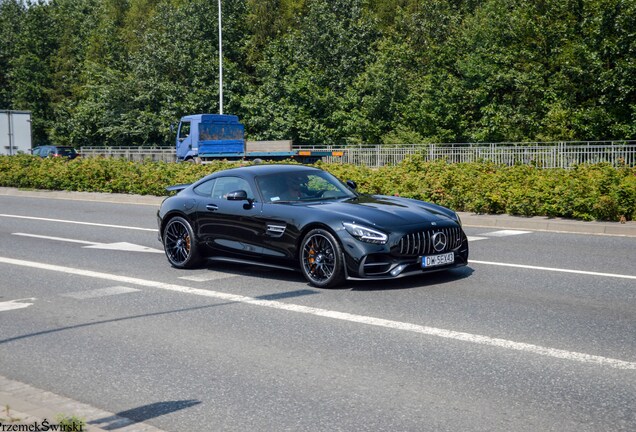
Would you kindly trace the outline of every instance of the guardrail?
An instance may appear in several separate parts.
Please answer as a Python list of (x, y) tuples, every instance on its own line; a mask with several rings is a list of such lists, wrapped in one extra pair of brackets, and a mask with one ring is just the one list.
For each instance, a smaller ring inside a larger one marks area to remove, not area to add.
[[(394, 146), (384, 145), (336, 146), (294, 146), (294, 150), (318, 150), (343, 151), (343, 157), (325, 157), (325, 161), (335, 163), (346, 163), (376, 167), (398, 163), (410, 155), (420, 155), (427, 160), (445, 159), (450, 163), (484, 161), (491, 161), (498, 164), (512, 165), (517, 164), (530, 164), (542, 168), (571, 168), (579, 164), (606, 162), (615, 165), (636, 166), (636, 141), (591, 141), (587, 142), (517, 143), (464, 144), (460, 143), (446, 144), (427, 144)], [(81, 154), (85, 157), (117, 157), (135, 161), (146, 160), (172, 162), (176, 160), (175, 149), (166, 147), (81, 147)]]

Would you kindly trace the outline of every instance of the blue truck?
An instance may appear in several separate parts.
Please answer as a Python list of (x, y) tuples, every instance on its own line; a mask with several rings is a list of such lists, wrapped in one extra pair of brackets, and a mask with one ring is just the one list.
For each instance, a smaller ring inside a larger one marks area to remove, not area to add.
[(277, 161), (288, 159), (293, 159), (303, 163), (312, 163), (326, 156), (342, 156), (342, 152), (323, 150), (292, 150), (291, 141), (244, 141), (244, 127), (239, 121), (238, 117), (234, 115), (210, 114), (197, 114), (182, 117), (177, 130), (176, 145), (176, 151), (177, 161), (200, 163), (223, 159), (228, 160), (253, 160), (257, 159)]

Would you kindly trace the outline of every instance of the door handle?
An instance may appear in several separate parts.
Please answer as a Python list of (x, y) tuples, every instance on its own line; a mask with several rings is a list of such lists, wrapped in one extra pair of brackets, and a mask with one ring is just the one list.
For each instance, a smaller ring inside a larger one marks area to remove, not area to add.
[(214, 211), (218, 210), (218, 205), (212, 204), (208, 204), (207, 206), (206, 204), (206, 209), (210, 211)]

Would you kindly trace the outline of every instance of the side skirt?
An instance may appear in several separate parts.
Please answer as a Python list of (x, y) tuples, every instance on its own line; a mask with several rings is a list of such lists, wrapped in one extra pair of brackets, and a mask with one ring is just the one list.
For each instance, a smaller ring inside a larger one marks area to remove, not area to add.
[(207, 261), (213, 261), (222, 262), (243, 264), (248, 265), (252, 265), (261, 267), (265, 267), (284, 270), (290, 271), (299, 272), (299, 269), (291, 267), (272, 264), (264, 263), (261, 262), (242, 259), (231, 258), (219, 257), (209, 257)]

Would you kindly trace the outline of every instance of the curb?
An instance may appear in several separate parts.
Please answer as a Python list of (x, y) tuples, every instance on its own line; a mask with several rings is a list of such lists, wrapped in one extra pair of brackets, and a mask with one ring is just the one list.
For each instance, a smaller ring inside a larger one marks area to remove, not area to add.
[(33, 198), (39, 198), (82, 201), (98, 201), (122, 204), (130, 204), (159, 206), (166, 197), (162, 196), (123, 194), (116, 194), (96, 192), (55, 191), (49, 190), (32, 190), (4, 187), (0, 187), (0, 196), (17, 196)]
[(0, 376), (0, 425), (7, 429), (1, 430), (47, 430), (44, 426), (48, 424), (51, 430), (64, 430), (62, 429), (52, 429), (59, 424), (59, 416), (74, 416), (84, 421), (85, 426), (80, 430), (84, 431), (97, 432), (116, 430), (120, 432), (164, 432), (162, 430), (147, 424), (135, 421), (50, 392), (39, 389), (29, 385)]
[[(505, 215), (481, 215), (465, 212), (458, 212), (465, 227), (480, 228), (519, 229), (527, 230), (596, 235), (636, 237), (636, 221), (629, 221), (625, 223), (613, 222), (593, 222), (536, 216), (532, 217), (525, 217)], [(0, 196), (20, 196), (25, 197), (83, 201), (97, 201), (121, 204), (145, 205), (158, 207), (165, 198), (164, 196), (116, 194), (93, 192), (82, 192), (35, 190), (25, 190), (14, 188), (0, 187)]]

